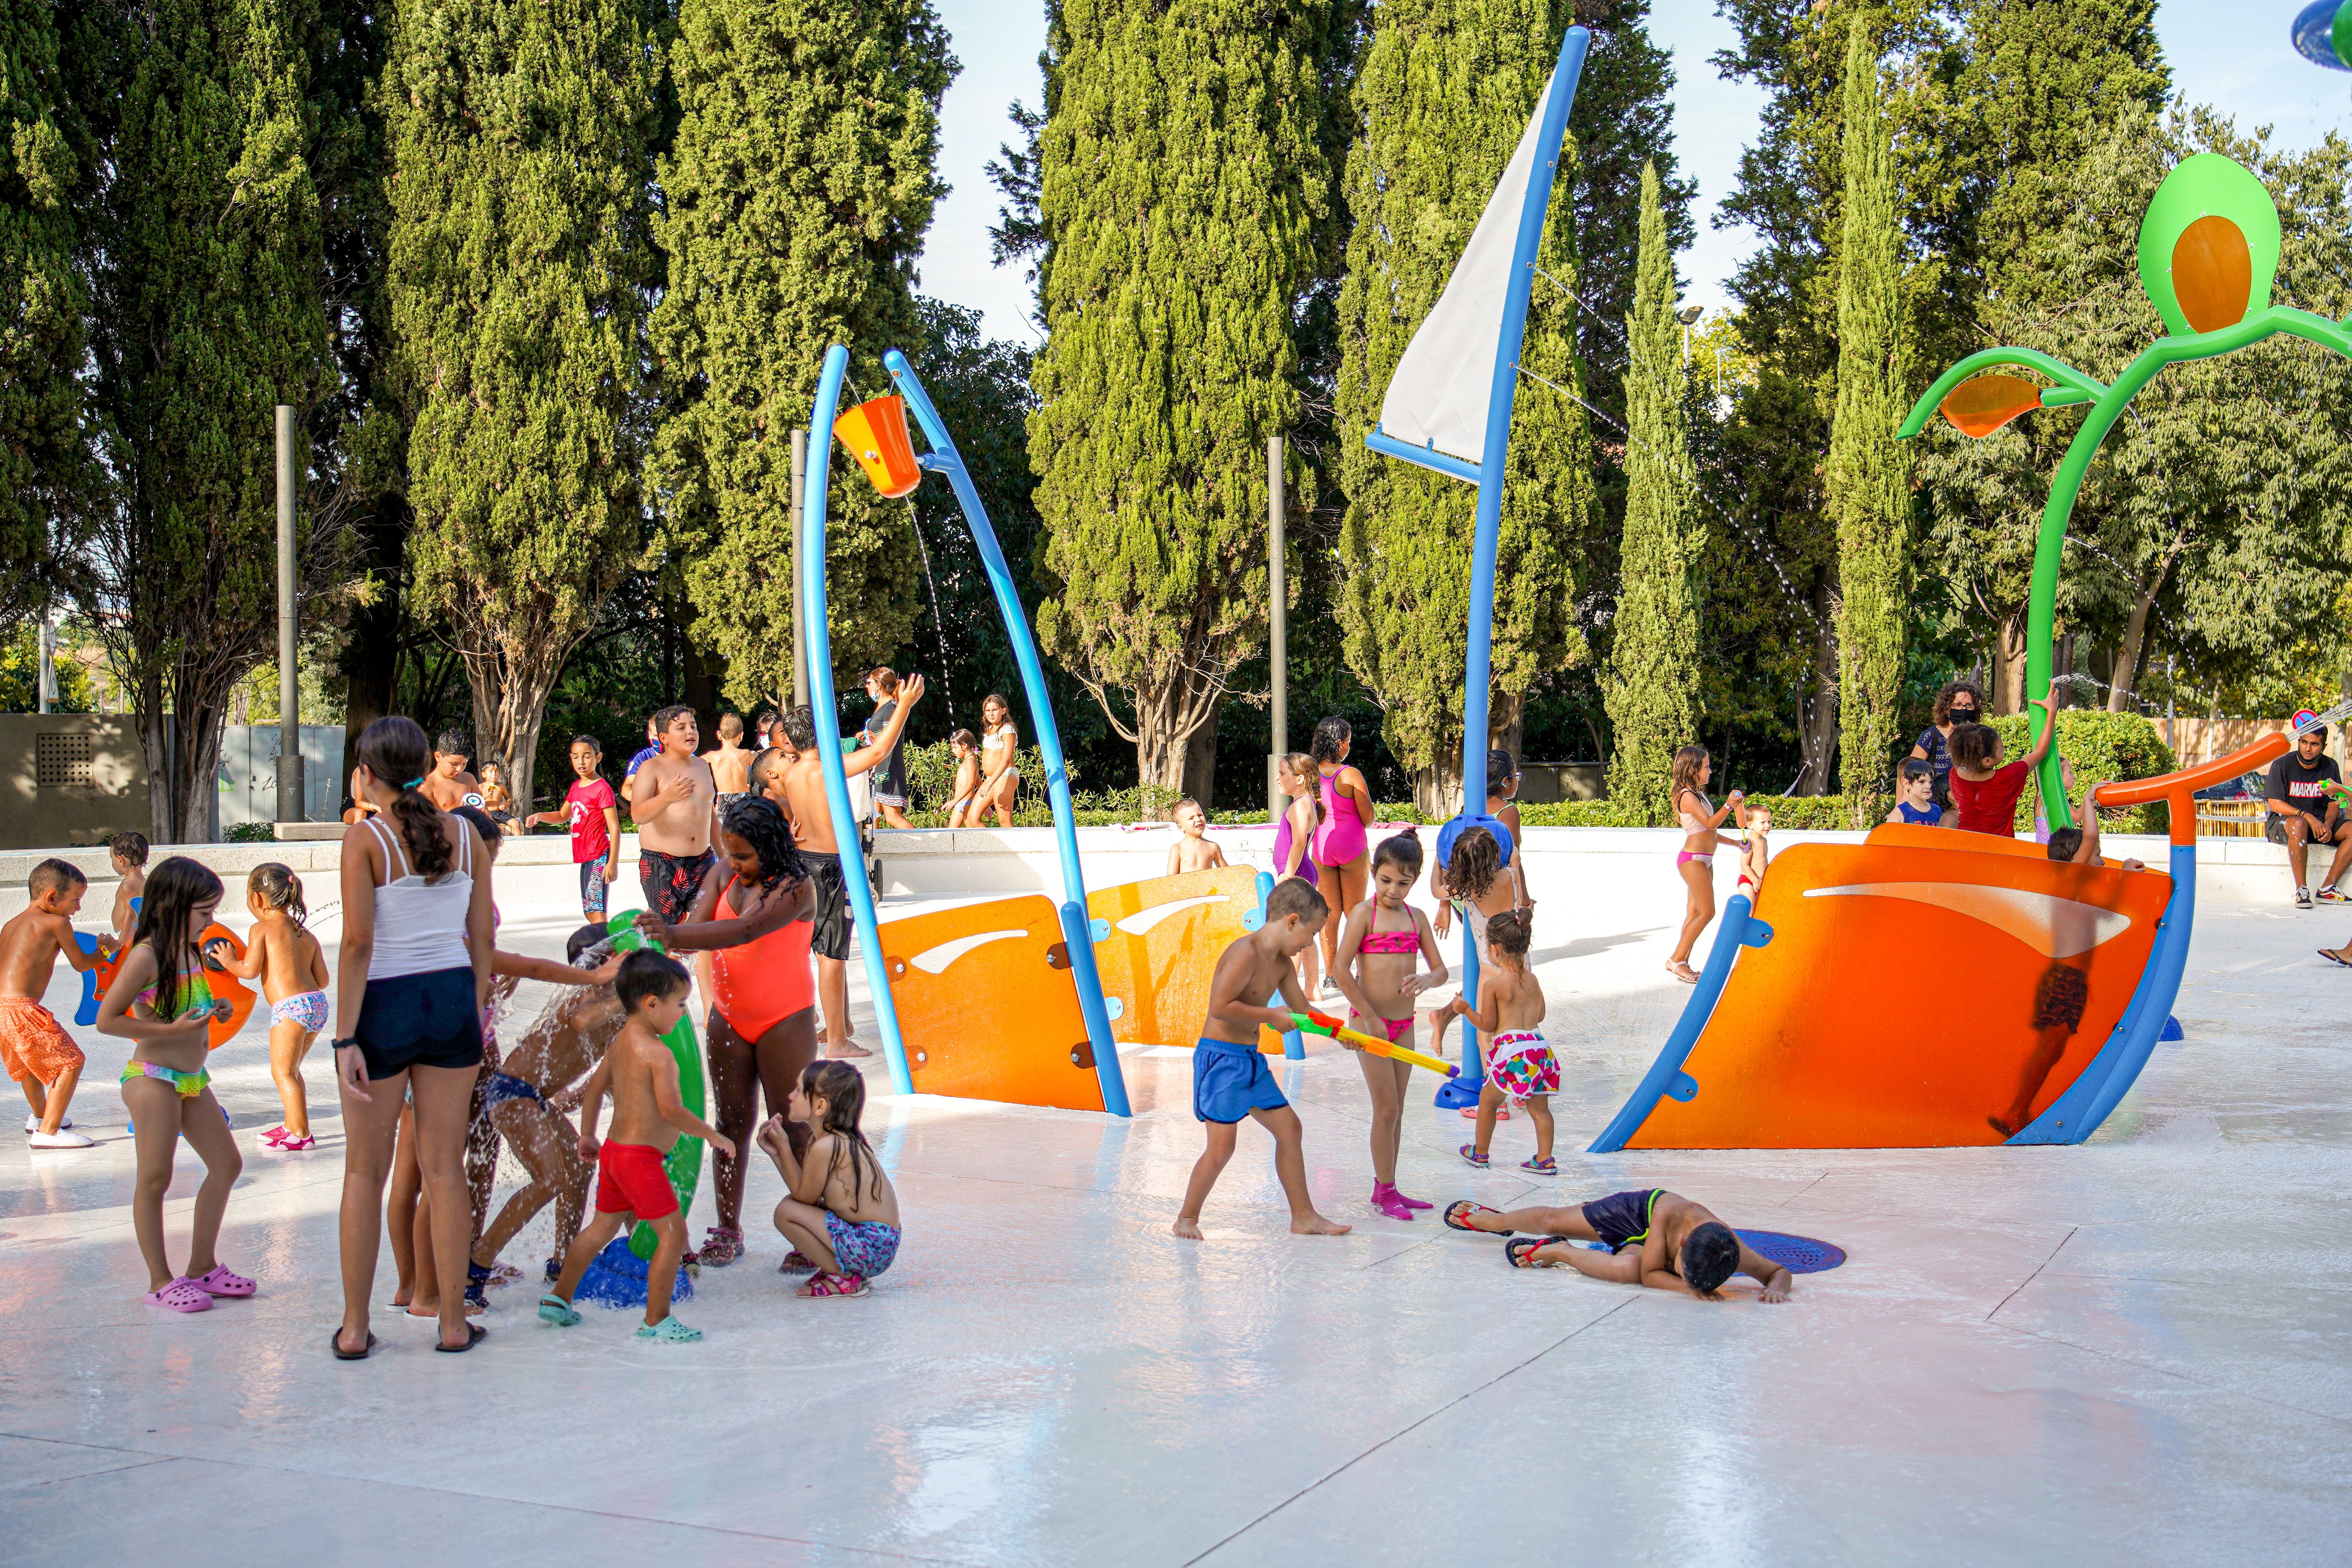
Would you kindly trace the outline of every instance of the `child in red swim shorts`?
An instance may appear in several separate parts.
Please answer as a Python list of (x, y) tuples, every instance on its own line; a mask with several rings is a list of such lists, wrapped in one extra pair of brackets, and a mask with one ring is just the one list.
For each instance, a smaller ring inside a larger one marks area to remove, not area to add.
[[(637, 1338), (666, 1342), (698, 1342), (702, 1333), (679, 1323), (670, 1312), (673, 1282), (688, 1241), (685, 1219), (663, 1162), (682, 1133), (697, 1136), (730, 1160), (735, 1152), (733, 1142), (683, 1107), (677, 1062), (663, 1040), (685, 1015), (689, 986), (688, 971), (667, 954), (640, 950), (623, 959), (614, 987), (628, 1021), (583, 1089), (580, 1154), (597, 1160), (596, 1216), (573, 1243), (554, 1289), (541, 1298), (538, 1315), (544, 1321), (565, 1328), (581, 1321), (572, 1299), (589, 1265), (627, 1222), (642, 1219), (655, 1229), (657, 1243), (648, 1267), (648, 1300)], [(596, 1135), (604, 1096), (609, 1091), (615, 1104), (612, 1141), (600, 1145)]]

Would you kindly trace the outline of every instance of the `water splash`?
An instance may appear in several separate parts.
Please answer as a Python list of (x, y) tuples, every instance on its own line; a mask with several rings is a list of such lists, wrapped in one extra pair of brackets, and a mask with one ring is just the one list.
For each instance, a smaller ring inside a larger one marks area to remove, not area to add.
[(932, 571), (918, 515), (909, 508), (910, 528), (915, 537), (929, 590), (940, 653), (940, 677), (950, 722), (956, 710), (950, 672), (947, 637)]

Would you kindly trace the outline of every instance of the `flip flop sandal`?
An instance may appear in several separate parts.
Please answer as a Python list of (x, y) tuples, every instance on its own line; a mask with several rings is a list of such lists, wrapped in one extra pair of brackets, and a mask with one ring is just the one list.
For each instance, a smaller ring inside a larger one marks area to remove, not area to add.
[(434, 1351), (444, 1353), (462, 1353), (473, 1348), (487, 1337), (487, 1331), (481, 1325), (468, 1321), (467, 1326), (467, 1339), (466, 1343), (454, 1347), (436, 1342)]
[(1443, 1221), (1448, 1227), (1473, 1234), (1488, 1235), (1507, 1235), (1512, 1233), (1481, 1230), (1464, 1222), (1464, 1217), (1470, 1214), (1497, 1215), (1501, 1212), (1468, 1200), (1459, 1200), (1447, 1205), (1441, 1215)]
[(1491, 1164), (1491, 1156), (1478, 1153), (1474, 1144), (1466, 1143), (1458, 1147), (1458, 1152), (1465, 1161), (1475, 1168), (1481, 1169), (1489, 1169)]
[(863, 1297), (870, 1294), (870, 1285), (860, 1276), (829, 1273), (820, 1270), (796, 1294), (805, 1298), (835, 1297)]
[(355, 1361), (367, 1359), (379, 1343), (378, 1340), (373, 1331), (369, 1332), (363, 1348), (356, 1352), (346, 1351), (341, 1347), (341, 1330), (339, 1326), (331, 1331), (330, 1343), (334, 1357), (340, 1361)]
[(2316, 950), (2318, 954), (2338, 967), (2352, 968), (2352, 962), (2348, 962), (2331, 950)]
[(213, 1303), (213, 1297), (195, 1280), (182, 1276), (171, 1281), (165, 1287), (146, 1295), (145, 1300), (150, 1305), (178, 1312), (194, 1312), (209, 1310)]
[(1549, 1263), (1528, 1260), (1528, 1255), (1538, 1248), (1551, 1244), (1549, 1237), (1519, 1237), (1507, 1242), (1503, 1250), (1507, 1262), (1515, 1268), (1550, 1268)]
[(233, 1273), (224, 1266), (216, 1265), (215, 1268), (203, 1276), (192, 1278), (191, 1282), (210, 1296), (235, 1298), (248, 1298), (256, 1294), (256, 1281)]

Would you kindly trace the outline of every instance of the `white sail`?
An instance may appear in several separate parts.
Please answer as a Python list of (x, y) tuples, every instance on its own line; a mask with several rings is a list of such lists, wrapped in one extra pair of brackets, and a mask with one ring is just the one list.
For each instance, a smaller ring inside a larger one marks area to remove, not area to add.
[[(1481, 462), (1502, 318), (1519, 222), (1538, 154), (1546, 106), (1557, 83), (1557, 68), (1441, 297), (1421, 325), (1395, 369), (1384, 396), (1381, 426), (1383, 434), (1413, 447), (1428, 447), (1475, 465)], [(1558, 149), (1542, 149), (1542, 156), (1554, 156)]]

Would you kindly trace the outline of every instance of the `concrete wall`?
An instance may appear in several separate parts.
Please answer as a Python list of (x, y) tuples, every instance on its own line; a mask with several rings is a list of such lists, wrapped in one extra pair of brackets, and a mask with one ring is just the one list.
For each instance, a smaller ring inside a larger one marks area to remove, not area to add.
[[(278, 814), (278, 763), (281, 735), (278, 725), (224, 725), (216, 769), (215, 837), (240, 825), (276, 822)], [(341, 771), (345, 732), (343, 725), (301, 725), (299, 744), (304, 761), (304, 820), (327, 824), (336, 820), (346, 784)]]
[[(152, 820), (147, 765), (131, 717), (123, 715), (61, 714), (0, 714), (0, 851), (63, 845), (89, 845), (125, 830), (148, 831)], [(40, 765), (46, 751), (49, 766)]]

